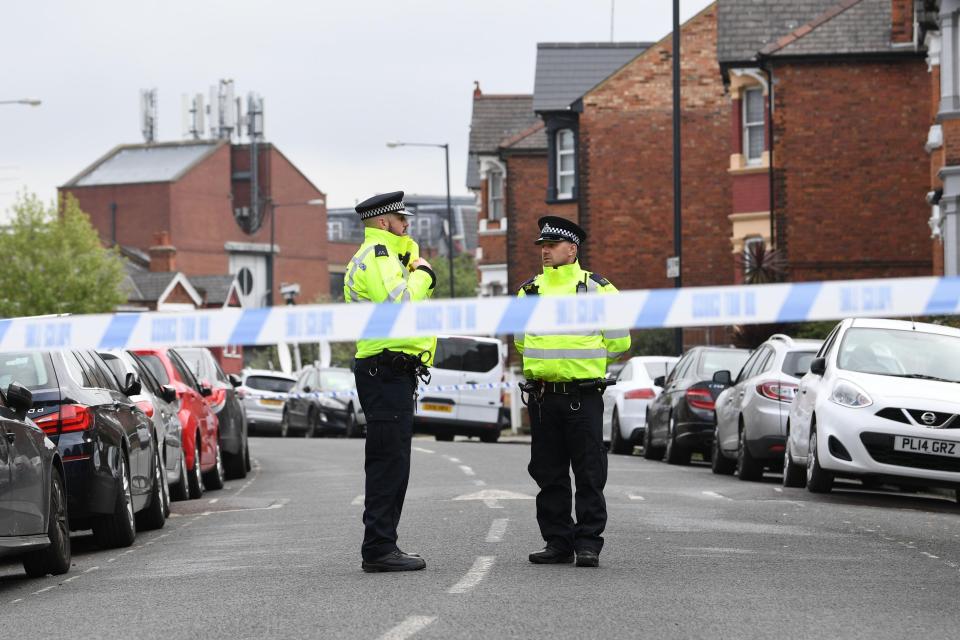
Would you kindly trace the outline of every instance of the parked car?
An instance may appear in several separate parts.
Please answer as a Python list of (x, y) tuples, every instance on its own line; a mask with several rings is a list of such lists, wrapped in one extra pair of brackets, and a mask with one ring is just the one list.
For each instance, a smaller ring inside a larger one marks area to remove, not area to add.
[(33, 405), (32, 392), (17, 383), (10, 383), (5, 393), (0, 392), (0, 556), (20, 556), (26, 573), (32, 577), (66, 574), (72, 561), (68, 522), (67, 499), (63, 462), (56, 445), (26, 415)]
[(279, 435), (281, 426), (284, 406), (288, 393), (296, 382), (296, 378), (283, 373), (270, 370), (245, 369), (241, 376), (241, 383), (236, 392), (243, 402), (249, 432), (261, 434), (267, 433)]
[(131, 374), (120, 384), (110, 369), (96, 352), (83, 350), (45, 352), (7, 352), (0, 355), (0, 388), (15, 382), (32, 391), (33, 405), (28, 414), (58, 448), (64, 467), (70, 529), (92, 529), (97, 543), (105, 547), (123, 547), (133, 544), (138, 524), (143, 528), (161, 528), (165, 523), (165, 513), (162, 491), (162, 473), (157, 436), (153, 423), (128, 396), (140, 394), (140, 384)]
[[(501, 384), (504, 378), (504, 344), (498, 338), (439, 336), (431, 375), (430, 390), (419, 397), (414, 418), (414, 430), (435, 435), (436, 440), (449, 441), (458, 435), (479, 437), (481, 441), (492, 443), (498, 440), (503, 423), (501, 410), (503, 405)], [(477, 388), (443, 390), (443, 386), (473, 385)]]
[(788, 438), (784, 458), (784, 486), (806, 486), (810, 492), (830, 492), (836, 477), (858, 478), (867, 483), (891, 483), (903, 486), (938, 486), (957, 488), (960, 484), (960, 329), (918, 322), (875, 319), (846, 319), (834, 328), (801, 380), (797, 397), (789, 411)]
[(644, 457), (650, 459), (664, 459), (671, 464), (689, 464), (692, 452), (699, 452), (707, 459), (710, 455), (715, 424), (715, 400), (726, 386), (713, 381), (713, 375), (717, 370), (739, 371), (749, 356), (749, 351), (742, 349), (707, 347), (695, 347), (687, 352), (677, 363), (669, 375), (655, 379), (654, 384), (663, 388), (663, 392), (648, 405), (647, 427), (644, 434)]
[(719, 371), (714, 374), (714, 381), (732, 385), (720, 394), (716, 402), (717, 423), (711, 460), (714, 474), (735, 474), (742, 480), (759, 480), (767, 468), (781, 470), (786, 437), (786, 424), (790, 404), (796, 396), (800, 378), (806, 373), (822, 342), (817, 340), (794, 340), (784, 334), (775, 334), (755, 350), (734, 380), (731, 371)]
[(355, 392), (354, 374), (347, 368), (321, 368), (310, 365), (302, 370), (284, 405), (280, 430), (281, 436), (295, 434), (309, 437), (326, 434), (335, 434), (353, 438), (365, 435), (366, 420)]
[(233, 479), (244, 478), (251, 467), (250, 463), (247, 421), (242, 403), (235, 390), (241, 383), (240, 378), (234, 374), (226, 375), (210, 351), (205, 348), (183, 348), (175, 350), (190, 367), (202, 386), (209, 386), (213, 392), (205, 398), (218, 418), (220, 445), (227, 478)]
[(181, 426), (179, 417), (176, 391), (171, 385), (161, 385), (145, 365), (132, 353), (121, 350), (113, 350), (99, 352), (104, 361), (111, 369), (118, 380), (126, 379), (127, 374), (133, 374), (141, 384), (141, 392), (130, 397), (153, 422), (160, 450), (161, 466), (163, 473), (163, 492), (165, 512), (169, 516), (170, 486), (181, 482), (181, 469), (184, 465), (181, 444)]
[(204, 398), (212, 394), (210, 386), (202, 386), (192, 373), (189, 367), (174, 349), (143, 349), (133, 351), (149, 369), (160, 384), (173, 386), (176, 391), (179, 404), (178, 416), (181, 424), (181, 445), (184, 463), (181, 468), (181, 478), (171, 490), (173, 499), (199, 499), (207, 489), (219, 489), (223, 487), (225, 475), (219, 442), (217, 417)]
[(654, 379), (668, 375), (677, 361), (678, 357), (658, 356), (637, 356), (629, 359), (620, 370), (616, 377), (617, 383), (608, 387), (604, 392), (603, 437), (605, 442), (609, 443), (611, 452), (617, 454), (632, 454), (634, 446), (641, 445), (646, 425), (646, 410), (649, 403), (660, 394), (662, 388), (654, 384)]

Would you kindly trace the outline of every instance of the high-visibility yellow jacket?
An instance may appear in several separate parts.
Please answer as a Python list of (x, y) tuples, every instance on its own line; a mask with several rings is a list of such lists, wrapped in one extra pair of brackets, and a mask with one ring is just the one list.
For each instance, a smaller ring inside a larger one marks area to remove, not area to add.
[[(619, 358), (629, 350), (631, 342), (629, 330), (616, 330), (591, 330), (582, 332), (538, 334), (528, 333), (515, 336), (515, 346), (523, 358), (523, 373), (528, 380), (535, 379), (553, 382), (605, 378), (607, 364)], [(556, 267), (545, 267), (543, 272), (525, 283), (518, 292), (518, 296), (535, 295), (568, 295), (580, 293), (616, 294), (617, 290), (607, 279), (580, 268), (578, 261), (572, 264)]]
[[(398, 236), (384, 230), (367, 227), (365, 231), (365, 240), (348, 265), (344, 281), (344, 295), (346, 302), (400, 303), (427, 299), (432, 295), (436, 282), (435, 274), (429, 268), (422, 266), (411, 272), (406, 266), (420, 254), (416, 243), (407, 236)], [(436, 337), (362, 339), (357, 341), (357, 358), (366, 358), (387, 350), (396, 351), (418, 356), (426, 350), (430, 356), (424, 360), (427, 365), (432, 364), (436, 343)]]

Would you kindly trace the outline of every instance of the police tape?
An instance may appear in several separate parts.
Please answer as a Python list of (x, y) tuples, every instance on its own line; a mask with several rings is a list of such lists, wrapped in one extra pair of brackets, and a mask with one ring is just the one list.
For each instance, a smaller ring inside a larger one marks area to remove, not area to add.
[(618, 295), (590, 294), (559, 296), (502, 297), (425, 301), (408, 304), (334, 304), (246, 309), (234, 308), (185, 312), (155, 312), (0, 319), (0, 350), (144, 348), (177, 346), (250, 345), (445, 335), (507, 335), (527, 333), (571, 333), (601, 329), (640, 329), (835, 320), (847, 317), (900, 317), (960, 314), (960, 276), (859, 280), (624, 291)]
[[(500, 383), (475, 383), (420, 386), (417, 391), (421, 396), (426, 393), (440, 393), (458, 391), (504, 390), (512, 388), (514, 384), (502, 382)], [(325, 397), (340, 398), (357, 397), (357, 392), (354, 388), (349, 390), (299, 392), (277, 393), (258, 393), (255, 397), (260, 400), (304, 399)]]

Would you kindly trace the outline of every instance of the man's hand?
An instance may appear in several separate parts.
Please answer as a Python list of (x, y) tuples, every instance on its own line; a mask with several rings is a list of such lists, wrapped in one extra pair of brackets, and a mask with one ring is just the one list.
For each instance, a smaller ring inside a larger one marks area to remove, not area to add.
[(426, 260), (422, 258), (418, 258), (410, 264), (410, 271), (416, 270), (419, 266), (424, 266), (430, 269), (432, 269), (431, 265)]

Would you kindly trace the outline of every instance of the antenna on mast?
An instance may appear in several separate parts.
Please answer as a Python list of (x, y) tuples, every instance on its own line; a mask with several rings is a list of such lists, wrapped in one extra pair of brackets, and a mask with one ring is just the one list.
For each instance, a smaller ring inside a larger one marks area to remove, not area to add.
[(157, 133), (157, 117), (158, 111), (157, 88), (147, 90), (145, 89), (140, 91), (140, 107), (141, 131), (146, 143), (150, 144), (156, 141)]

